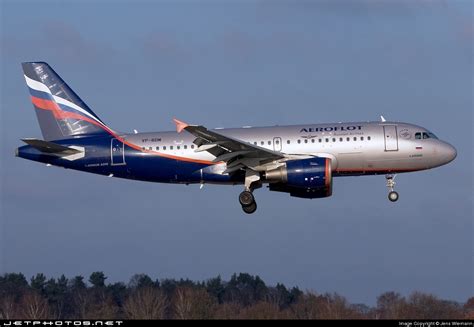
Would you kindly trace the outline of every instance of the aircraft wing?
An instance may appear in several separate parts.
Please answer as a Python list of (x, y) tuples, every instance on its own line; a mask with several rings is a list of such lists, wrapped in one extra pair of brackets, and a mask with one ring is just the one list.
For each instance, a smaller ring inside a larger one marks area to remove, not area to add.
[(273, 151), (244, 141), (226, 136), (214, 131), (210, 130), (203, 126), (193, 125), (189, 125), (174, 118), (178, 132), (184, 130), (190, 133), (196, 137), (193, 143), (198, 146), (196, 152), (206, 151), (215, 156), (214, 162), (226, 162), (227, 168), (223, 173), (230, 173), (244, 167), (253, 169), (277, 160), (285, 158), (285, 155), (280, 152)]

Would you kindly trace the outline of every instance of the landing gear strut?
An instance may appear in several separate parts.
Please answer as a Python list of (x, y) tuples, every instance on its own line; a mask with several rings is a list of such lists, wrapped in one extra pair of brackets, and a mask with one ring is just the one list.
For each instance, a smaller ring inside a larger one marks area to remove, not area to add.
[(398, 200), (399, 196), (399, 194), (395, 191), (394, 190), (395, 182), (394, 180), (395, 176), (391, 175), (386, 175), (387, 186), (389, 189), (388, 198), (391, 202), (395, 202)]
[(251, 214), (255, 212), (257, 208), (256, 202), (252, 192), (255, 188), (259, 187), (258, 182), (260, 179), (260, 175), (256, 172), (251, 170), (247, 170), (245, 178), (245, 190), (239, 194), (239, 202), (241, 205), (244, 212), (248, 214)]

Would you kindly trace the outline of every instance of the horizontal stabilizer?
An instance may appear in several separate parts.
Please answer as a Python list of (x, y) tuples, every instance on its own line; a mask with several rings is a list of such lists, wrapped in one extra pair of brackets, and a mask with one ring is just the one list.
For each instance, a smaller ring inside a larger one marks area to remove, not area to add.
[(76, 149), (57, 144), (55, 143), (42, 140), (30, 138), (26, 138), (28, 139), (22, 139), (22, 141), (40, 151), (46, 153), (62, 155), (71, 155), (76, 154), (81, 152), (82, 151)]

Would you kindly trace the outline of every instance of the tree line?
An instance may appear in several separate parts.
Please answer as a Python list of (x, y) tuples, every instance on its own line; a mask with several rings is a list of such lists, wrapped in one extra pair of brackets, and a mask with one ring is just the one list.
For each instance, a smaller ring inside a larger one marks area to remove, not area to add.
[(153, 279), (145, 274), (135, 274), (126, 285), (124, 282), (106, 283), (107, 278), (103, 272), (93, 272), (86, 282), (83, 276), (77, 276), (70, 279), (63, 275), (58, 278), (47, 278), (43, 273), (38, 273), (29, 280), (21, 273), (8, 273), (0, 276), (0, 319), (247, 319), (474, 319), (474, 296), (462, 303), (440, 299), (433, 295), (417, 292), (405, 297), (395, 292), (387, 292), (378, 296), (376, 306), (372, 307), (362, 304), (351, 304), (341, 295), (334, 293), (319, 294), (311, 291), (303, 291), (296, 287), (289, 288), (282, 284), (267, 286), (260, 277), (244, 273), (232, 275), (229, 281), (223, 281), (220, 276), (201, 282), (197, 282), (187, 279)]

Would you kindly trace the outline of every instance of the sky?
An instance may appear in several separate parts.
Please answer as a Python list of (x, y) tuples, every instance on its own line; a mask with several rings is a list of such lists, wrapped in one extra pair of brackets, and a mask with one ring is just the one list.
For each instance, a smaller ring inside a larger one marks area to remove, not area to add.
[[(462, 303), (474, 295), (473, 190), (473, 1), (350, 0), (336, 1), (16, 1), (0, 0), (1, 73), (0, 93), (0, 273), (23, 272), (28, 278), (41, 271), (50, 277), (84, 275), (103, 270), (110, 281), (128, 281), (134, 273), (147, 273), (153, 278), (188, 278), (201, 281), (219, 275), (228, 280), (235, 271), (258, 275), (269, 284), (283, 283), (319, 293), (338, 292), (352, 302), (374, 304), (378, 295), (388, 290), (407, 295), (417, 290)], [(14, 149), (22, 145), (21, 137), (42, 138), (21, 71), (21, 61), (47, 61), (103, 121), (113, 129), (126, 132), (174, 130), (173, 117), (210, 128), (378, 120), (381, 114), (390, 120), (407, 122), (424, 126), (457, 148), (458, 156), (452, 163), (432, 170), (398, 175), (396, 189), (401, 196), (397, 203), (388, 202), (384, 176), (335, 178), (333, 197), (313, 200), (294, 198), (262, 188), (254, 192), (259, 206), (255, 215), (244, 215), (237, 200), (242, 186), (172, 185), (121, 180), (52, 167), (14, 157)]]

